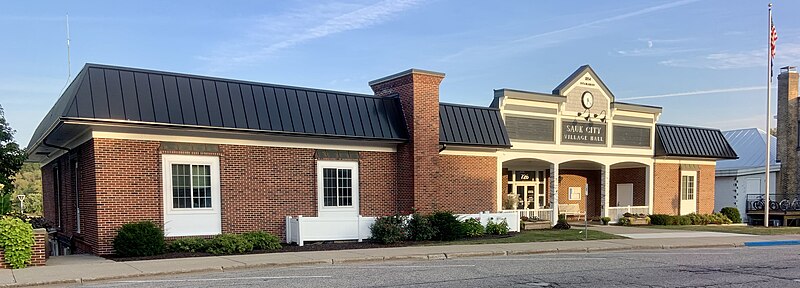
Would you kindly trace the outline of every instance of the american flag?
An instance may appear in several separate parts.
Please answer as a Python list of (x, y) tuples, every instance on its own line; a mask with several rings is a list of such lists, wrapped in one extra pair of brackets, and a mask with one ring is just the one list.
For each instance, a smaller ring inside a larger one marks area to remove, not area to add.
[(778, 38), (776, 29), (773, 23), (772, 25), (771, 23), (770, 45), (771, 47), (771, 57), (774, 59), (776, 52), (776, 42)]

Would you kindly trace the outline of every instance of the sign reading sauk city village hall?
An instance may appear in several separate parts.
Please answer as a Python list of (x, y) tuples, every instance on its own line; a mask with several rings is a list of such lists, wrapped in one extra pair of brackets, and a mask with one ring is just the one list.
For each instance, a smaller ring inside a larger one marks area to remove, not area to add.
[(562, 124), (562, 142), (566, 142), (588, 144), (606, 144), (606, 124), (588, 122), (568, 121), (564, 121)]

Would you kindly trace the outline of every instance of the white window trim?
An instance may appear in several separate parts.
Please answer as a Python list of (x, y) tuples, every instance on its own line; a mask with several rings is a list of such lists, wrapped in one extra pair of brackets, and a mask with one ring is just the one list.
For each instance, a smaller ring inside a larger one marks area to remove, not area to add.
[[(326, 212), (348, 212), (353, 211), (356, 213), (351, 216), (358, 216), (360, 195), (359, 184), (359, 166), (357, 161), (321, 161), (317, 161), (317, 190), (318, 210), (322, 215)], [(334, 207), (330, 206), (324, 206), (324, 175), (323, 168), (352, 169), (352, 206), (338, 206)]]
[[(568, 200), (573, 201), (581, 200), (581, 187), (569, 187), (568, 190)], [(577, 193), (577, 197), (573, 197), (573, 195), (576, 191)]]
[[(168, 155), (164, 154), (162, 158), (163, 194), (163, 200), (164, 210), (166, 214), (215, 214), (220, 212), (221, 199), (220, 186), (220, 171), (219, 158), (215, 156), (181, 155)], [(172, 185), (172, 164), (207, 165), (211, 167), (211, 186), (212, 208), (173, 208)]]
[[(679, 180), (679, 197), (680, 201), (696, 201), (698, 197), (697, 196), (697, 186), (698, 182), (697, 175), (697, 171), (681, 171), (681, 176)], [(692, 183), (692, 192), (693, 190), (692, 197), (694, 198), (684, 200), (683, 197), (683, 177), (686, 176), (691, 176), (693, 180)]]

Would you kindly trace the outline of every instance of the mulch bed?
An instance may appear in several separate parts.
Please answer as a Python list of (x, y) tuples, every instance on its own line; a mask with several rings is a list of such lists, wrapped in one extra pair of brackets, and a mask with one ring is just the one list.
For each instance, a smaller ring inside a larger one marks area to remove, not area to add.
[[(259, 254), (291, 252), (316, 251), (324, 251), (377, 248), (402, 247), (423, 245), (441, 243), (445, 243), (440, 241), (408, 241), (389, 244), (383, 244), (367, 240), (363, 242), (347, 241), (306, 242), (303, 247), (292, 244), (287, 244), (283, 243), (281, 249), (271, 250), (255, 250), (247, 253), (235, 255)], [(214, 256), (213, 254), (201, 252), (169, 252), (163, 254), (150, 256), (134, 257), (119, 257), (112, 255), (105, 257), (108, 259), (120, 262), (129, 261), (150, 260), (167, 259), (197, 257)], [(467, 238), (450, 242), (450, 244), (458, 244), (459, 241), (466, 241), (505, 238), (512, 237), (518, 233), (512, 232), (507, 235), (485, 235), (478, 237)]]

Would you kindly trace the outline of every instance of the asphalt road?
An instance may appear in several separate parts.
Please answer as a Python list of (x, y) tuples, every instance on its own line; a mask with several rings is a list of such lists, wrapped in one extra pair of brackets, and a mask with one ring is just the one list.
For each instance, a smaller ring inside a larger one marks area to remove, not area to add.
[(608, 252), (602, 253), (546, 254), (505, 257), (489, 257), (423, 261), (415, 261), (349, 264), (257, 269), (117, 280), (104, 282), (87, 283), (73, 286), (94, 287), (289, 287), (449, 287), (700, 287), (800, 287), (800, 246), (773, 246), (756, 248), (681, 249)]

